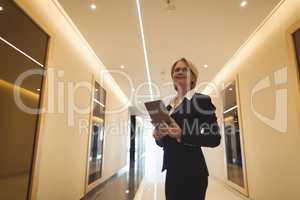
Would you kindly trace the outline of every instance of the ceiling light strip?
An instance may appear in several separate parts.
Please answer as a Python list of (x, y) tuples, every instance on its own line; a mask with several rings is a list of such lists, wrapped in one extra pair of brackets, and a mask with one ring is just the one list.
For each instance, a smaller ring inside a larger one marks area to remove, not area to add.
[(238, 108), (237, 104), (236, 106), (234, 106), (230, 108), (223, 112), (223, 114), (225, 114), (237, 108)]
[(140, 0), (136, 0), (138, 15), (139, 21), (140, 33), (141, 31), (142, 45), (144, 54), (144, 58), (146, 67), (147, 76), (149, 87), (150, 94), (151, 98), (152, 101), (153, 99), (153, 93), (151, 85), (151, 79), (149, 67), (148, 55), (146, 45), (144, 33), (143, 23), (141, 11)]
[(44, 67), (44, 65), (43, 65), (30, 56), (26, 54), (26, 53), (19, 49), (9, 42), (0, 36), (0, 40), (2, 41), (11, 47), (25, 56), (35, 63), (41, 67)]
[(105, 107), (105, 105), (96, 99), (93, 99), (95, 102), (99, 104), (103, 107)]

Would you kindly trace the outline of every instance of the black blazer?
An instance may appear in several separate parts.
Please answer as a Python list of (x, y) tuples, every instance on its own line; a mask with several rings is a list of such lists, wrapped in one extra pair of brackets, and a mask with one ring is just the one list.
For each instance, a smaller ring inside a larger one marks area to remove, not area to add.
[[(183, 132), (180, 144), (174, 139), (168, 136), (166, 136), (156, 141), (157, 145), (163, 147), (164, 153), (163, 165), (162, 172), (166, 169), (175, 172), (177, 172), (182, 175), (193, 175), (208, 176), (209, 174), (203, 153), (201, 147), (217, 147), (220, 143), (221, 137), (215, 111), (215, 106), (213, 105), (210, 96), (199, 93), (194, 93), (190, 99), (185, 97), (170, 115), (175, 120), (182, 130)], [(170, 104), (166, 106), (169, 111), (172, 108)]]

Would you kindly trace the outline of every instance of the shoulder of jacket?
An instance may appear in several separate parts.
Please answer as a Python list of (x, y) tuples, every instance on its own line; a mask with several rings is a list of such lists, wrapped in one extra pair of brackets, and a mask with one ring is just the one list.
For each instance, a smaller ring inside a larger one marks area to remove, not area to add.
[(211, 97), (209, 95), (197, 92), (197, 93), (194, 94), (193, 99), (194, 99), (193, 102), (197, 104), (200, 107), (204, 108), (206, 110), (210, 110), (214, 111), (216, 108), (212, 102)]
[(200, 99), (204, 99), (211, 100), (211, 97), (209, 95), (198, 92), (195, 92), (194, 96), (192, 97), (195, 98)]

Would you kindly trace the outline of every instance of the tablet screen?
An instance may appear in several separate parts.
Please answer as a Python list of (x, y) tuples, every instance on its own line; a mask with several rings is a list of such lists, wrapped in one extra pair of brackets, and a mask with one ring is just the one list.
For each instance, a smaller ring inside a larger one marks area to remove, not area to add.
[(170, 124), (171, 120), (171, 118), (168, 113), (168, 111), (165, 106), (164, 103), (160, 100), (155, 100), (157, 101), (144, 102), (145, 106), (152, 120), (152, 122), (157, 123), (161, 123), (166, 122), (164, 123)]

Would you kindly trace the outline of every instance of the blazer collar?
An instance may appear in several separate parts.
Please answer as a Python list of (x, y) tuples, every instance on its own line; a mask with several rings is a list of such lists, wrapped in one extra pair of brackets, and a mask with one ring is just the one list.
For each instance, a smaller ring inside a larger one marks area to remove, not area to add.
[[(191, 100), (193, 96), (196, 92), (195, 88), (191, 90), (190, 90), (187, 92), (182, 100), (182, 102), (184, 98), (189, 99), (187, 100)], [(177, 95), (174, 95), (170, 96), (162, 100), (166, 106), (170, 105), (172, 101), (176, 96)], [(179, 103), (178, 105), (180, 105)]]
[(197, 90), (193, 89), (189, 91), (188, 91), (184, 97), (188, 99), (189, 100), (191, 100), (193, 96), (196, 92), (196, 91)]

